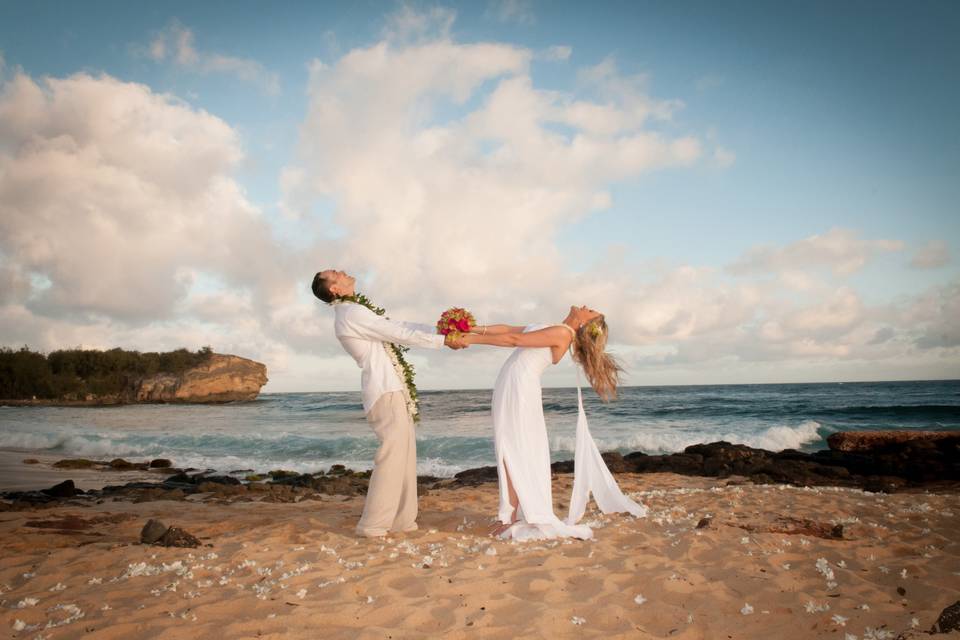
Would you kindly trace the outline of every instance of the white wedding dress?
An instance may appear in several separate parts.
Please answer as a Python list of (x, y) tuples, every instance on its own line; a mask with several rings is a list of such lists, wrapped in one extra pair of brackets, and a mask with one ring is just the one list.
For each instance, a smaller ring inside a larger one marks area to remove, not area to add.
[[(575, 479), (566, 523), (555, 516), (553, 509), (549, 444), (543, 411), (541, 377), (545, 369), (552, 364), (552, 350), (548, 347), (538, 348), (516, 348), (502, 367), (494, 387), (492, 407), (499, 486), (499, 520), (503, 523), (511, 523), (513, 510), (509, 500), (507, 472), (518, 497), (517, 521), (501, 534), (500, 538), (520, 540), (563, 537), (593, 538), (590, 526), (577, 524), (583, 515), (591, 492), (603, 513), (626, 512), (638, 517), (647, 516), (647, 508), (624, 496), (605, 464), (589, 430), (578, 384), (578, 416), (575, 455)], [(535, 331), (552, 325), (530, 325), (523, 332)]]

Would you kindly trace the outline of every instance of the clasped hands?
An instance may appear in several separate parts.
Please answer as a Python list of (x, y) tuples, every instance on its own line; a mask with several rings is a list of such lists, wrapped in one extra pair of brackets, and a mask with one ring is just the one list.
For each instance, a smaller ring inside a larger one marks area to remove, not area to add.
[(446, 346), (453, 350), (465, 349), (469, 346), (464, 340), (462, 334), (456, 333), (449, 333), (445, 336), (444, 343)]

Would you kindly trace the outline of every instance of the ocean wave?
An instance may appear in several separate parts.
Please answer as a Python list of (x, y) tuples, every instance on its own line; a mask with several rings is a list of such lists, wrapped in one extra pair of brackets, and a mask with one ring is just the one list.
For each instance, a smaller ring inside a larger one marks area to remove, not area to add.
[(847, 416), (892, 417), (909, 417), (933, 419), (944, 417), (960, 420), (960, 405), (865, 405), (863, 406), (849, 406), (830, 409), (828, 413)]
[[(784, 449), (796, 449), (821, 440), (820, 423), (810, 420), (793, 427), (789, 426), (773, 426), (752, 434), (714, 431), (644, 431), (617, 438), (603, 437), (594, 437), (600, 451), (618, 450), (626, 452), (638, 450), (649, 454), (665, 454), (683, 451), (687, 446), (723, 440), (729, 442), (772, 451), (780, 451)], [(576, 440), (574, 435), (558, 435), (552, 437), (550, 441), (551, 451), (574, 453)]]

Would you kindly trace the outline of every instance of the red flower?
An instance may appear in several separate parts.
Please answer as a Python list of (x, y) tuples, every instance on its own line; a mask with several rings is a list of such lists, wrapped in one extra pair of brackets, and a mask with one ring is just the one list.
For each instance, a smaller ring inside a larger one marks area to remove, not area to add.
[(458, 327), (461, 332), (468, 332), (470, 329), (470, 325), (466, 319), (460, 319), (458, 323)]

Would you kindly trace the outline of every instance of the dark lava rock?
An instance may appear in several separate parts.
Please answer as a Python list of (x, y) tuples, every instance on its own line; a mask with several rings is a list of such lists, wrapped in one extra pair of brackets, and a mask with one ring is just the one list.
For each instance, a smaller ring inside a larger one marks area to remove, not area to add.
[(163, 482), (164, 485), (180, 487), (196, 485), (196, 483), (193, 477), (184, 472), (181, 472), (174, 475), (167, 477)]
[(72, 497), (82, 492), (77, 490), (72, 479), (68, 479), (48, 489), (42, 490), (42, 493), (52, 497), (61, 498)]
[(837, 432), (831, 435), (826, 439), (831, 450), (846, 451), (866, 451), (882, 449), (903, 444), (929, 443), (948, 438), (957, 438), (956, 434), (948, 431), (899, 430)]
[(203, 475), (195, 476), (195, 478), (197, 483), (211, 483), (227, 485), (240, 485), (243, 483), (238, 479), (231, 476), (215, 475), (209, 476)]
[(493, 466), (487, 466), (473, 469), (469, 469), (458, 473), (454, 476), (458, 484), (470, 486), (498, 480), (497, 467)]
[(97, 466), (105, 465), (105, 463), (98, 462), (86, 459), (64, 459), (56, 462), (51, 466), (63, 469), (88, 469)]
[(609, 470), (614, 473), (619, 473), (633, 471), (633, 466), (626, 461), (622, 455), (616, 452), (608, 452), (600, 454)]
[(110, 461), (109, 465), (111, 469), (118, 470), (130, 470), (140, 468), (145, 468), (146, 464), (138, 464), (129, 462), (121, 458), (117, 458)]
[(40, 491), (16, 491), (14, 492), (5, 492), (1, 494), (3, 498), (11, 501), (15, 504), (35, 506), (33, 505), (49, 504), (57, 499)]
[(243, 483), (240, 480), (232, 476), (216, 475), (207, 475), (203, 473), (191, 475), (181, 472), (168, 477), (162, 483), (164, 487), (186, 489), (203, 484), (209, 483), (229, 485), (239, 485)]
[(167, 547), (177, 547), (194, 548), (201, 545), (201, 541), (188, 532), (180, 528), (171, 526), (155, 544), (161, 545)]
[(39, 460), (32, 458), (22, 459), (22, 463), (30, 465), (39, 463)]
[(274, 470), (267, 473), (275, 481), (288, 478), (295, 478), (300, 476), (301, 474), (297, 472), (293, 471), (283, 470)]
[(340, 464), (335, 464), (330, 467), (326, 475), (337, 475), (345, 473), (347, 470), (344, 465)]
[(702, 529), (707, 528), (711, 524), (712, 518), (708, 517), (704, 517), (699, 520), (695, 528), (698, 529)]
[(160, 540), (167, 531), (168, 527), (160, 521), (153, 519), (149, 519), (141, 531), (140, 538), (141, 543), (146, 544), (153, 544)]
[(154, 459), (150, 461), (149, 466), (152, 469), (164, 468), (168, 468), (172, 467), (172, 461), (168, 459)]
[[(558, 461), (551, 464), (551, 473), (574, 473), (575, 464), (573, 460), (567, 460), (565, 461)], [(493, 479), (497, 479), (495, 475)]]
[(943, 610), (931, 629), (929, 633), (946, 633), (960, 629), (960, 601), (957, 601)]
[(343, 476), (325, 476), (317, 477), (312, 479), (312, 486), (315, 491), (328, 495), (342, 495), (346, 496), (363, 495), (368, 491), (369, 479), (350, 475)]

